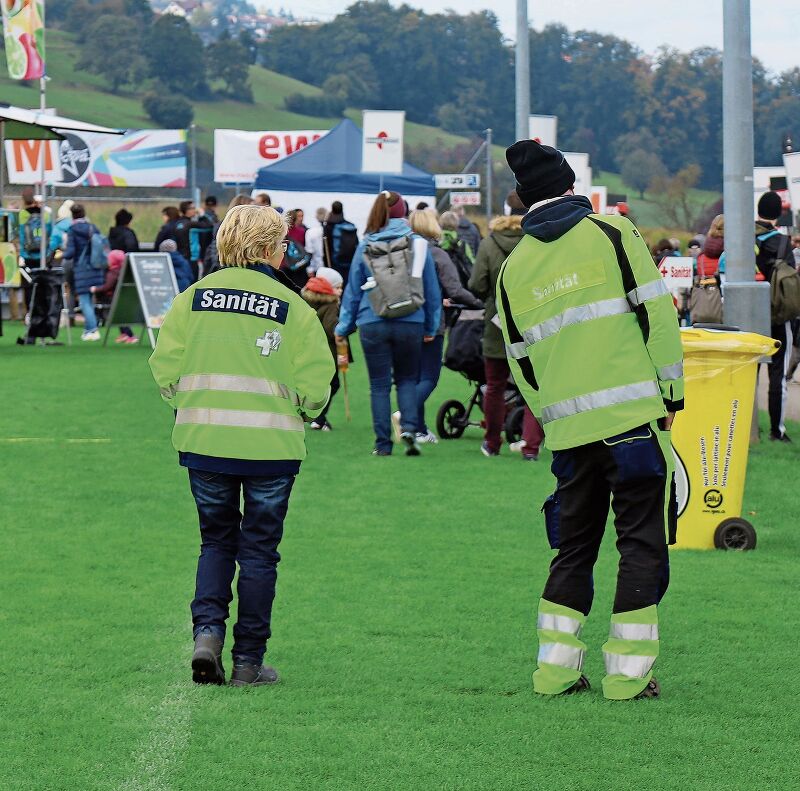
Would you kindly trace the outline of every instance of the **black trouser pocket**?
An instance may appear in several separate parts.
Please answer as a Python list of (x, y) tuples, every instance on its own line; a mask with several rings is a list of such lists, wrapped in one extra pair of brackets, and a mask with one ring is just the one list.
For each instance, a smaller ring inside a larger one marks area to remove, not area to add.
[(545, 526), (549, 544), (552, 549), (558, 549), (560, 542), (560, 499), (559, 492), (557, 491), (548, 498), (541, 509), (545, 517)]
[(657, 438), (649, 425), (644, 425), (602, 441), (609, 448), (617, 470), (618, 482), (622, 482), (652, 478), (662, 477), (666, 476), (666, 467), (662, 452)]
[(669, 490), (669, 501), (667, 514), (668, 540), (668, 545), (675, 545), (677, 538), (678, 514), (678, 505), (675, 476), (674, 473), (671, 478)]

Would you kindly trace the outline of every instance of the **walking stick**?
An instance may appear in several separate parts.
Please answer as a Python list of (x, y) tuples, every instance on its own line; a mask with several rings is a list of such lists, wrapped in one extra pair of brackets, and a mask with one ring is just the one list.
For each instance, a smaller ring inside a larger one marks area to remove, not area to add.
[(336, 340), (337, 358), (337, 367), (342, 376), (345, 408), (345, 414), (347, 422), (351, 422), (352, 417), (350, 407), (347, 374), (349, 366), (349, 344), (346, 338)]

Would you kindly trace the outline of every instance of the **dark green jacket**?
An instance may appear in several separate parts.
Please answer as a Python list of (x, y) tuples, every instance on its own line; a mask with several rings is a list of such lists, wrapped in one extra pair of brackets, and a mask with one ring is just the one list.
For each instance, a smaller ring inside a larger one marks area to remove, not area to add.
[(523, 237), (521, 226), (521, 217), (517, 216), (498, 217), (494, 222), (490, 235), (481, 241), (472, 274), (468, 284), (469, 290), (485, 302), (485, 328), (483, 342), (483, 352), (485, 357), (497, 359), (506, 359), (506, 352), (501, 330), (492, 320), (497, 314), (495, 298), (497, 280), (503, 263)]

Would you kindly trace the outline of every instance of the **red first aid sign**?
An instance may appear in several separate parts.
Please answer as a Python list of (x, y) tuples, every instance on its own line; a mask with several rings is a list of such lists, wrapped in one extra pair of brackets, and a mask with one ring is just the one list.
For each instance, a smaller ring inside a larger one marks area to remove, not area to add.
[(328, 130), (274, 131), (254, 132), (238, 130), (216, 129), (214, 136), (214, 177), (216, 182), (225, 183), (249, 184), (254, 181), (257, 171), (261, 168), (275, 163), (323, 137)]
[(693, 284), (693, 277), (694, 259), (691, 257), (667, 257), (662, 259), (659, 265), (659, 270), (667, 285), (670, 291), (674, 291), (683, 288), (690, 289)]

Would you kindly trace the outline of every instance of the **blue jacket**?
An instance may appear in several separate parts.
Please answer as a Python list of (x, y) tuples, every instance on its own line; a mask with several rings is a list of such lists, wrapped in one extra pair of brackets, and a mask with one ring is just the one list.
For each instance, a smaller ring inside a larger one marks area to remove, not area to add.
[(78, 296), (89, 293), (92, 286), (102, 286), (105, 281), (105, 270), (93, 268), (90, 264), (88, 253), (82, 261), (81, 258), (83, 252), (90, 244), (91, 237), (99, 231), (97, 227), (85, 220), (77, 220), (71, 225), (68, 232), (68, 242), (63, 258), (73, 261), (75, 292)]
[(340, 310), (340, 318), (335, 333), (341, 336), (347, 336), (363, 325), (384, 321), (401, 322), (424, 324), (424, 335), (435, 336), (438, 331), (442, 307), (442, 299), (434, 261), (429, 247), (423, 271), (424, 306), (408, 316), (394, 319), (381, 318), (373, 311), (368, 296), (361, 288), (367, 280), (369, 273), (363, 254), (369, 242), (393, 240), (403, 236), (416, 237), (404, 219), (391, 219), (385, 228), (377, 232), (366, 235), (357, 248), (352, 261), (347, 285), (342, 298)]
[(170, 254), (179, 292), (185, 291), (194, 281), (192, 270), (190, 264), (180, 252), (175, 251)]
[(71, 218), (67, 217), (56, 222), (53, 227), (52, 232), (49, 238), (49, 251), (52, 253), (59, 249), (63, 249), (64, 245), (64, 241), (69, 231), (72, 224)]

